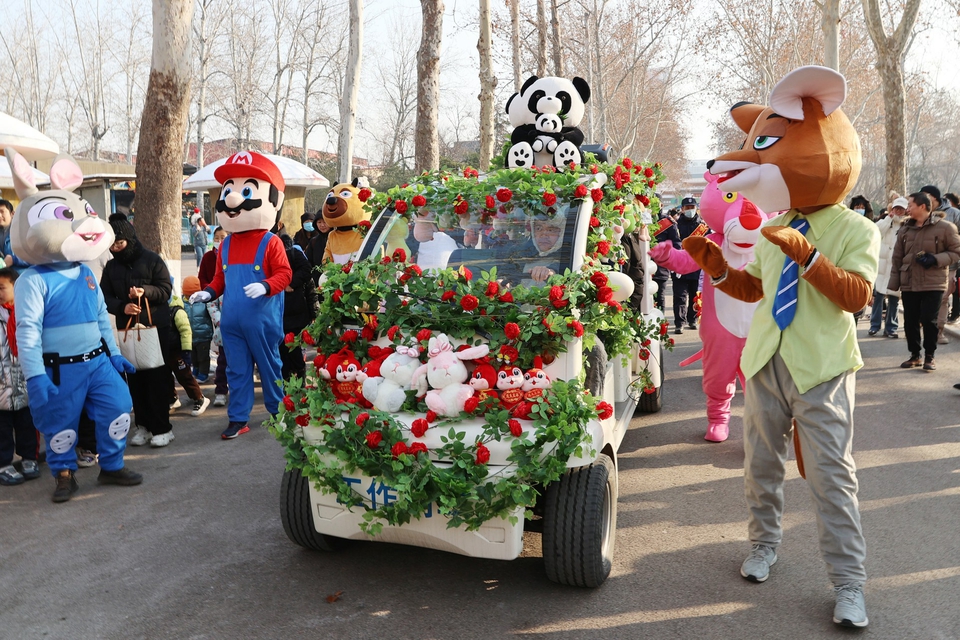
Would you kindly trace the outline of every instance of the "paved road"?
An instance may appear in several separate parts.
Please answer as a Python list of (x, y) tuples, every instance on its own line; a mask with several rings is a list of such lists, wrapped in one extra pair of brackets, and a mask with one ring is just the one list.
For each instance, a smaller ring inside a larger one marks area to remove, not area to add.
[[(686, 332), (667, 359), (667, 389), (661, 414), (636, 417), (620, 451), (620, 510), (615, 567), (606, 585), (594, 591), (555, 586), (543, 577), (539, 534), (526, 534), (523, 558), (510, 562), (476, 560), (434, 551), (375, 543), (352, 543), (336, 554), (311, 553), (289, 543), (282, 530), (277, 506), (283, 462), (279, 447), (263, 428), (226, 443), (217, 436), (227, 421), (222, 408), (195, 419), (183, 408), (174, 417), (175, 442), (165, 449), (128, 448), (128, 463), (147, 477), (139, 488), (98, 487), (95, 469), (79, 470), (80, 494), (64, 506), (50, 503), (53, 481), (48, 477), (15, 488), (0, 487), (0, 638), (486, 638), (513, 635), (540, 638), (832, 638), (852, 635), (831, 624), (832, 596), (816, 546), (816, 529), (806, 484), (793, 471), (786, 488), (785, 540), (770, 580), (761, 586), (743, 581), (736, 572), (747, 549), (742, 481), (742, 395), (737, 395), (731, 439), (721, 445), (705, 443), (700, 369), (678, 370), (677, 363), (699, 348), (695, 332)], [(868, 338), (860, 331), (867, 365), (859, 375), (856, 446), (864, 525), (869, 546), (867, 599), (871, 623), (863, 638), (960, 638), (960, 543), (959, 394), (950, 388), (960, 377), (960, 339), (941, 349), (938, 372), (902, 371), (895, 367), (905, 356), (904, 340)], [(343, 597), (331, 605), (325, 596), (341, 591)]]

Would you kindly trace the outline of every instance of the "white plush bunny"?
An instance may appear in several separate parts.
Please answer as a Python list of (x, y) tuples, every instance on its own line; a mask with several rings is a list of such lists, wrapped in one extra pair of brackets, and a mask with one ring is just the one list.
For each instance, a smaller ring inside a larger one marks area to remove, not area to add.
[(412, 388), (416, 388), (419, 396), (426, 393), (426, 380), (421, 380), (417, 388), (411, 385), (415, 374), (421, 365), (419, 358), (419, 351), (417, 347), (408, 347), (400, 345), (395, 352), (387, 357), (380, 366), (380, 376), (367, 378), (363, 381), (362, 394), (377, 410), (391, 412), (398, 412), (406, 399), (406, 391)]
[(490, 349), (486, 344), (455, 351), (445, 333), (431, 338), (428, 345), (428, 362), (416, 371), (413, 378), (415, 384), (425, 375), (432, 389), (426, 395), (426, 403), (429, 409), (440, 415), (457, 416), (464, 408), (465, 403), (473, 394), (473, 388), (465, 383), (470, 376), (463, 361), (476, 359), (487, 355)]

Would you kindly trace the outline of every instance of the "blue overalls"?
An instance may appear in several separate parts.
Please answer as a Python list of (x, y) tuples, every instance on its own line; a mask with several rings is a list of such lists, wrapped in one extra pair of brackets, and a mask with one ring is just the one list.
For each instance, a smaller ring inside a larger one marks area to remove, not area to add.
[[(35, 426), (45, 437), (48, 465), (54, 476), (62, 469), (77, 470), (76, 442), (79, 419), (83, 408), (95, 424), (100, 468), (107, 471), (117, 471), (124, 467), (123, 456), (126, 444), (125, 439), (130, 426), (131, 397), (126, 383), (110, 361), (103, 344), (82, 344), (78, 340), (68, 353), (44, 353), (45, 372), (58, 388), (58, 394), (51, 396), (46, 405), (38, 405), (31, 400), (30, 407)], [(96, 281), (90, 268), (80, 264), (80, 275), (74, 280), (47, 266), (38, 265), (33, 267), (45, 281), (48, 288), (43, 315), (43, 329), (65, 327), (87, 323), (98, 324), (98, 298)]]
[(254, 403), (253, 363), (257, 365), (260, 375), (265, 407), (271, 415), (275, 415), (284, 395), (276, 382), (282, 378), (279, 345), (283, 335), (283, 291), (253, 299), (246, 296), (243, 286), (266, 280), (263, 265), (266, 247), (274, 235), (268, 231), (262, 237), (252, 264), (229, 264), (230, 236), (224, 239), (221, 249), (224, 288), (220, 327), (225, 349), (228, 354), (227, 375), (231, 396), (228, 408), (229, 422), (247, 422)]

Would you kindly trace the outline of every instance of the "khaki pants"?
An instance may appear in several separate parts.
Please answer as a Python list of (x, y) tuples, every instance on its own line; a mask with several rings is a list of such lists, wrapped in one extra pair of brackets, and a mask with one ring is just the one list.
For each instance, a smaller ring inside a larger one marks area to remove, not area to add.
[(796, 419), (807, 478), (816, 511), (820, 548), (830, 578), (835, 585), (867, 580), (864, 568), (865, 544), (861, 528), (857, 497), (858, 486), (852, 449), (855, 373), (848, 372), (817, 386), (803, 394), (799, 393), (785, 364), (778, 351), (760, 371), (746, 382), (744, 420), (745, 492), (749, 510), (748, 529), (751, 543), (778, 547), (782, 538), (783, 488), (792, 417)]

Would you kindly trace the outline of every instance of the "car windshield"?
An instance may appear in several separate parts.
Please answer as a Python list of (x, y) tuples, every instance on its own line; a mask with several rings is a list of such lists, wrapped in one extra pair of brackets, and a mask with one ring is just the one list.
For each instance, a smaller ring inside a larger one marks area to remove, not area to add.
[(366, 243), (362, 256), (389, 255), (397, 248), (403, 248), (408, 253), (408, 262), (416, 264), (425, 270), (466, 267), (476, 273), (497, 267), (497, 278), (502, 284), (536, 286), (542, 284), (549, 276), (571, 267), (577, 220), (576, 205), (529, 213), (516, 208), (507, 213), (502, 210), (493, 215), (486, 211), (460, 215), (415, 215), (409, 221), (390, 209), (386, 210), (370, 233), (376, 241)]

